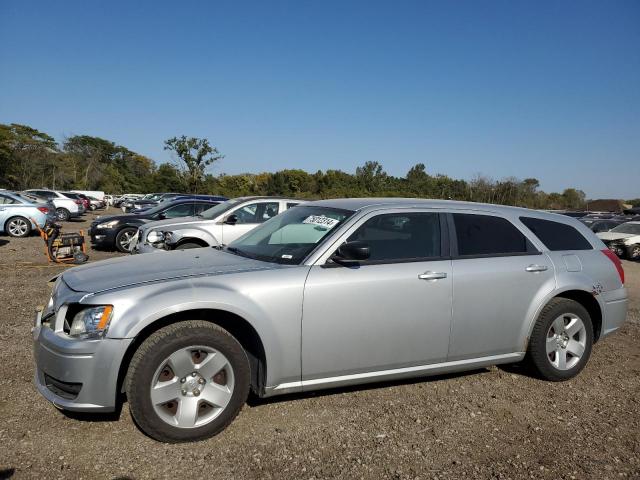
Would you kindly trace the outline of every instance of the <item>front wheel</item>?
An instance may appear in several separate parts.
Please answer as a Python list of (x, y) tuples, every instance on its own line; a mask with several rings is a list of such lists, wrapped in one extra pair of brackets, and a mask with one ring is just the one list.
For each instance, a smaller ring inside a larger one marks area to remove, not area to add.
[(192, 242), (186, 242), (184, 243), (179, 245), (175, 248), (176, 250), (193, 249), (198, 248), (202, 248), (202, 245)]
[(551, 381), (563, 381), (575, 377), (585, 366), (590, 356), (593, 342), (593, 328), (590, 316), (586, 309), (576, 301), (564, 298), (554, 298), (543, 309), (534, 327), (529, 345), (528, 358), (529, 362), (535, 371), (541, 378)]
[(233, 336), (217, 325), (204, 321), (195, 320), (179, 322), (160, 329), (143, 342), (132, 358), (125, 387), (131, 413), (138, 426), (149, 436), (160, 441), (173, 443), (202, 440), (214, 436), (226, 428), (238, 414), (247, 399), (250, 383), (250, 369), (247, 357), (242, 347)]
[(12, 217), (6, 222), (5, 226), (5, 230), (9, 236), (16, 237), (27, 237), (31, 232), (32, 227), (30, 221), (23, 217)]
[(638, 260), (640, 260), (640, 244), (635, 244), (637, 245), (632, 245), (628, 250), (628, 255), (629, 259)]
[(116, 236), (115, 241), (115, 245), (118, 250), (123, 253), (130, 253), (132, 246), (132, 242), (136, 234), (137, 230), (136, 228), (131, 228), (127, 227), (120, 230)]

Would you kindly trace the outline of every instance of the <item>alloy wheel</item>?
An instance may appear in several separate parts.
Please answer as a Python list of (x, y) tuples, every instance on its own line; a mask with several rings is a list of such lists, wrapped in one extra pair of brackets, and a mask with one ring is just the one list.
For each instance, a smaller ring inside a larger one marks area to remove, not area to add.
[(585, 326), (582, 320), (576, 314), (563, 314), (556, 318), (552, 323), (546, 335), (546, 351), (548, 360), (556, 369), (563, 370), (570, 370), (578, 364), (584, 353), (586, 346), (587, 335)]
[(126, 231), (124, 232), (123, 232), (120, 238), (119, 242), (122, 248), (128, 251), (130, 251), (132, 241), (135, 235), (135, 233), (131, 231)]
[(191, 428), (200, 427), (209, 423), (219, 416), (230, 402), (234, 389), (234, 374), (229, 360), (220, 352), (208, 346), (192, 346), (177, 350), (162, 362), (153, 376), (150, 391), (151, 402), (158, 417), (171, 426), (182, 428)]
[(10, 221), (7, 228), (9, 232), (12, 236), (20, 237), (26, 235), (29, 229), (29, 226), (25, 220), (20, 218), (15, 218)]

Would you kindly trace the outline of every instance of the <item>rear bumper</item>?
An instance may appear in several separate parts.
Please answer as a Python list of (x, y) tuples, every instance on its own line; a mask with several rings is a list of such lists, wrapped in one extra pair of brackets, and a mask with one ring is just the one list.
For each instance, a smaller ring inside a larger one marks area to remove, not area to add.
[(601, 339), (620, 329), (626, 320), (628, 307), (628, 297), (626, 288), (623, 287), (619, 289), (602, 293), (601, 298), (603, 302), (603, 318), (602, 331), (600, 337)]
[(49, 328), (36, 325), (33, 331), (34, 358), (36, 364), (35, 385), (40, 394), (60, 409), (75, 411), (114, 411), (116, 407), (118, 375), (121, 362), (132, 339), (114, 339), (80, 340), (73, 339), (60, 332), (55, 332)]

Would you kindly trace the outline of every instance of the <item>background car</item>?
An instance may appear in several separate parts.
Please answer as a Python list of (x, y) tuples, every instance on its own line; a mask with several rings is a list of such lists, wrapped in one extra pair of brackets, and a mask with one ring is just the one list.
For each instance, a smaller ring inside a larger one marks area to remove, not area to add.
[(67, 197), (75, 200), (76, 199), (80, 200), (84, 206), (85, 210), (90, 210), (90, 201), (88, 197), (82, 194), (74, 192), (60, 192)]
[(627, 220), (622, 220), (609, 219), (605, 220), (598, 220), (592, 223), (587, 225), (594, 233), (606, 232), (622, 224), (627, 222)]
[(597, 235), (607, 246), (610, 250), (614, 252), (620, 257), (624, 257), (635, 260), (640, 259), (640, 221), (626, 222), (614, 228), (607, 232), (598, 233)]
[(35, 203), (28, 198), (23, 197), (18, 194), (2, 190), (0, 193), (0, 232), (3, 232), (13, 237), (28, 237), (35, 226), (43, 227), (46, 222), (47, 218), (51, 218), (56, 214), (51, 206), (43, 203)]
[(132, 253), (148, 253), (164, 249), (169, 250), (206, 247), (227, 244), (250, 231), (267, 220), (296, 205), (300, 204), (302, 200), (290, 198), (276, 197), (241, 197), (224, 202), (202, 213), (198, 218), (177, 220), (169, 219), (146, 224), (140, 228)]
[(81, 200), (77, 199), (72, 199), (57, 191), (45, 189), (30, 189), (23, 192), (28, 195), (31, 194), (50, 200), (55, 206), (55, 211), (57, 219), (61, 221), (65, 221), (82, 216), (86, 211)]
[(178, 201), (164, 203), (144, 212), (124, 215), (98, 217), (91, 225), (89, 232), (91, 243), (98, 248), (109, 249), (116, 249), (122, 252), (128, 252), (132, 241), (138, 231), (139, 227), (145, 223), (156, 220), (169, 219), (196, 215), (218, 204), (218, 201), (198, 200), (180, 200)]

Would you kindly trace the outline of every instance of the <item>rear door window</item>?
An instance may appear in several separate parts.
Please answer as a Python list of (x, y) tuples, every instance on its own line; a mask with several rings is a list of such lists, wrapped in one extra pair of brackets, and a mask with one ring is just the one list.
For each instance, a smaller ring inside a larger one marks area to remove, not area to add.
[(530, 254), (537, 253), (535, 249), (523, 233), (510, 222), (504, 218), (490, 215), (466, 214), (452, 213), (455, 228), (458, 252), (458, 256), (462, 257), (485, 256), (501, 256)]
[(17, 201), (10, 197), (6, 196), (0, 194), (0, 203), (1, 205), (14, 204), (18, 203)]
[(546, 247), (551, 251), (574, 250), (591, 250), (593, 248), (589, 242), (578, 230), (571, 226), (563, 223), (531, 217), (520, 217), (520, 221), (535, 234)]
[(165, 218), (175, 218), (189, 216), (193, 215), (194, 208), (193, 203), (187, 203), (183, 204), (177, 205), (166, 210), (164, 213)]

